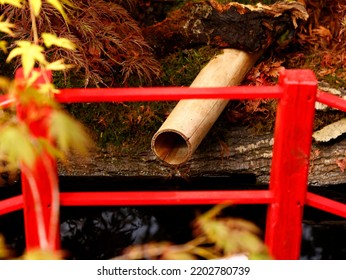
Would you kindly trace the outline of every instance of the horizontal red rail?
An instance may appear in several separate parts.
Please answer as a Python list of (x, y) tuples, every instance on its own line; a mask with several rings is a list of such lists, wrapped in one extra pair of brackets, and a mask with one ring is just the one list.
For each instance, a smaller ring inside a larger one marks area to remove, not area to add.
[(19, 210), (23, 208), (23, 198), (22, 194), (17, 196), (6, 199), (0, 201), (0, 215), (2, 215)]
[(346, 218), (346, 204), (341, 203), (321, 196), (308, 192), (307, 194), (306, 201), (306, 205), (308, 205), (312, 207), (317, 208), (324, 211)]
[(56, 95), (56, 100), (62, 103), (87, 102), (112, 102), (141, 101), (162, 101), (186, 99), (251, 99), (274, 98), (280, 98), (282, 94), (283, 90), (281, 86), (264, 86), (258, 87), (236, 86), (230, 87), (208, 88), (175, 87), (165, 87), (131, 88), (83, 88), (61, 89), (59, 94)]
[(343, 111), (346, 112), (346, 100), (343, 99), (338, 96), (331, 94), (326, 92), (318, 91), (316, 100), (319, 102), (329, 106)]
[[(270, 191), (262, 191), (184, 191), (136, 192), (124, 192), (82, 192), (60, 193), (61, 205), (66, 206), (80, 206), (135, 205), (152, 205), (193, 204), (215, 204), (225, 202), (236, 204), (268, 204), (272, 202), (273, 197)], [(324, 197), (308, 192), (306, 199), (306, 205), (337, 215), (346, 218), (346, 204), (340, 203)], [(22, 194), (14, 197), (0, 201), (0, 215), (6, 214), (23, 208), (23, 199)]]
[(259, 191), (151, 191), (129, 192), (82, 192), (60, 193), (60, 202), (62, 206), (99, 206), (122, 205), (175, 205), (218, 204), (222, 203), (237, 204), (267, 204), (272, 202), (273, 196), (271, 192), (267, 190), (263, 190)]

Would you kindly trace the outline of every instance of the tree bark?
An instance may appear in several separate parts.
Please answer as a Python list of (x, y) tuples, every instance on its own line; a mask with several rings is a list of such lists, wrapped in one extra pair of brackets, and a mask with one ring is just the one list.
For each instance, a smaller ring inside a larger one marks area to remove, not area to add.
[[(169, 178), (173, 176), (180, 177), (187, 179), (191, 177), (223, 176), (248, 175), (256, 178), (256, 183), (261, 184), (268, 184), (269, 182), (273, 140), (272, 133), (254, 134), (246, 128), (235, 128), (223, 135), (224, 139), (222, 142), (207, 136), (195, 153), (190, 161), (178, 168), (174, 168), (166, 165), (156, 158), (148, 146), (148, 150), (132, 156), (120, 156), (110, 150), (102, 149), (94, 152), (88, 159), (82, 159), (77, 156), (72, 156), (69, 165), (59, 165), (59, 172), (61, 176), (121, 176), (136, 177), (141, 176), (148, 177), (152, 176), (164, 178)], [(342, 171), (346, 168), (346, 158), (345, 154), (346, 146), (346, 139), (338, 139), (332, 143), (322, 144), (314, 143), (311, 152), (311, 156), (309, 180), (309, 185), (314, 186), (323, 186), (346, 183), (346, 173)]]
[(234, 2), (223, 5), (215, 1), (211, 0), (212, 1), (188, 2), (181, 8), (173, 12), (163, 21), (143, 29), (143, 34), (146, 40), (156, 51), (159, 56), (176, 50), (203, 45), (210, 45), (222, 48), (233, 48), (243, 50), (250, 53), (264, 50), (282, 35), (287, 33), (286, 40), (291, 32), (297, 27), (297, 21), (308, 19), (308, 15), (303, 5), (297, 2), (278, 2), (270, 6), (262, 5), (253, 6), (249, 5), (244, 5)]

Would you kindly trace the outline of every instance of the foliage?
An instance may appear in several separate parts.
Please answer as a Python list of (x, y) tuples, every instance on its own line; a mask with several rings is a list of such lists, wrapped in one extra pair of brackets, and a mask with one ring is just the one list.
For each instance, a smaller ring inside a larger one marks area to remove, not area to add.
[(116, 259), (171, 259), (189, 260), (198, 259), (214, 259), (229, 258), (238, 254), (244, 254), (250, 259), (270, 259), (266, 248), (259, 236), (260, 232), (258, 228), (250, 222), (240, 219), (225, 217), (219, 217), (222, 210), (228, 205), (217, 205), (205, 213), (198, 216), (193, 223), (195, 238), (187, 243), (178, 245), (167, 242), (150, 243), (142, 245), (131, 246), (125, 250), (124, 254)]
[(0, 237), (0, 260), (9, 258), (9, 257), (11, 253), (9, 249), (7, 247), (5, 243), (5, 240), (3, 236), (1, 234)]
[[(346, 48), (345, 1), (339, 1), (325, 0), (321, 1), (305, 0), (303, 2), (309, 15), (309, 19), (304, 23), (298, 27), (297, 31), (291, 34), (285, 34), (285, 36), (292, 37), (288, 44), (283, 37), (282, 43), (267, 51), (260, 62), (250, 71), (243, 84), (258, 85), (272, 85), (277, 83), (277, 76), (282, 67), (289, 68), (313, 69), (319, 81), (323, 81), (328, 83), (330, 87), (341, 88), (346, 87), (346, 74), (345, 70), (346, 60)], [(226, 114), (232, 124), (247, 125), (253, 127), (258, 131), (271, 131), (274, 126), (276, 100), (251, 100), (247, 101), (231, 101)], [(314, 129), (318, 129), (329, 123), (336, 121), (345, 116), (343, 112), (334, 111), (327, 114), (324, 112), (317, 112), (314, 125)]]
[(331, 86), (346, 87), (346, 72), (344, 71), (346, 64), (346, 6), (345, 1), (341, 1), (325, 0), (321, 1), (305, 0), (306, 8), (309, 14), (309, 19), (304, 25), (300, 27), (293, 43), (296, 48), (287, 55), (287, 66), (298, 68), (312, 68), (320, 80), (326, 80)]
[[(15, 259), (24, 260), (60, 260), (64, 257), (64, 253), (61, 251), (51, 252), (53, 251), (36, 250), (32, 250), (34, 251), (26, 252), (21, 256)], [(6, 246), (5, 239), (1, 234), (0, 236), (0, 260), (14, 259), (13, 255), (11, 250)]]
[(198, 74), (207, 63), (216, 55), (220, 52), (218, 49), (213, 48), (209, 46), (205, 46), (198, 49), (191, 49), (179, 50), (169, 55), (161, 60), (163, 71), (161, 78), (162, 84), (168, 86), (186, 86), (190, 85)]
[[(85, 129), (76, 121), (66, 113), (54, 99), (54, 95), (59, 92), (50, 81), (50, 71), (65, 70), (73, 66), (65, 64), (63, 59), (54, 60), (54, 58), (47, 56), (47, 50), (53, 47), (57, 47), (72, 51), (76, 48), (75, 44), (67, 39), (48, 33), (39, 34), (37, 27), (41, 14), (43, 1), (39, 0), (17, 1), (2, 0), (0, 4), (6, 4), (5, 9), (9, 7), (23, 11), (28, 10), (30, 15), (26, 24), (31, 24), (30, 31), (30, 40), (19, 40), (13, 41), (6, 61), (9, 62), (17, 58), (21, 63), (22, 67), (17, 73), (17, 77), (12, 81), (0, 76), (0, 85), (1, 91), (4, 95), (0, 96), (0, 157), (2, 161), (6, 161), (6, 171), (21, 169), (22, 174), (26, 176), (29, 190), (33, 197), (34, 203), (33, 208), (37, 217), (37, 228), (40, 246), (43, 250), (49, 252), (52, 248), (56, 239), (55, 233), (59, 222), (59, 207), (57, 175), (49, 158), (57, 158), (64, 159), (69, 152), (74, 151), (85, 153), (91, 146), (91, 141)], [(52, 190), (51, 217), (49, 226), (50, 232), (46, 232), (43, 215), (40, 203), (40, 196), (38, 192), (34, 169), (35, 165), (40, 159), (45, 166), (45, 175), (49, 177)], [(72, 8), (73, 4), (68, 0), (47, 0), (45, 3), (61, 14), (65, 21), (68, 21), (66, 7)], [(13, 30), (17, 28), (16, 24), (10, 23), (10, 19), (3, 15), (0, 24), (0, 31), (11, 37), (16, 36)], [(1, 40), (1, 45), (7, 53), (6, 43)]]
[[(137, 76), (141, 83), (149, 83), (160, 74), (160, 65), (155, 59), (150, 48), (145, 41), (138, 26), (125, 9), (113, 1), (96, 0), (80, 1), (75, 0), (63, 1), (59, 8), (52, 6), (49, 2), (61, 3), (55, 0), (42, 2), (33, 8), (41, 11), (37, 21), (37, 36), (41, 36), (48, 48), (52, 40), (56, 43), (47, 51), (46, 55), (54, 60), (64, 59), (69, 64), (78, 66), (73, 71), (84, 75), (85, 87), (90, 83), (94, 85), (105, 84), (104, 79), (112, 77), (111, 81), (107, 81), (107, 85), (118, 83), (127, 83), (131, 75)], [(12, 32), (22, 41), (31, 41), (33, 35), (26, 26), (31, 20), (31, 10), (26, 0), (21, 10), (10, 5), (2, 9), (3, 15), (16, 25)], [(57, 41), (57, 36), (65, 39)], [(64, 5), (68, 5), (67, 9), (62, 9)]]

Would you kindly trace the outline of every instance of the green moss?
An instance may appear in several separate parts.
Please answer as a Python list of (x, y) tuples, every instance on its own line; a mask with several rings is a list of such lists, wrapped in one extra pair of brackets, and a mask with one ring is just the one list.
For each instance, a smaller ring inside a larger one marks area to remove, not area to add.
[(66, 105), (67, 110), (89, 128), (94, 139), (101, 147), (111, 144), (117, 147), (122, 151), (126, 151), (135, 148), (138, 152), (143, 149), (147, 149), (150, 145), (151, 138), (155, 132), (164, 120), (167, 113), (174, 105), (172, 102), (138, 102), (134, 103), (87, 103)]
[(53, 74), (53, 79), (54, 85), (58, 88), (81, 88), (85, 87), (85, 76), (79, 73), (76, 73), (72, 70), (65, 74), (63, 72), (55, 71)]
[[(66, 109), (89, 128), (96, 142), (101, 146), (111, 144), (118, 148), (122, 152), (130, 151), (135, 149), (138, 152), (149, 149), (152, 136), (162, 124), (166, 117), (176, 104), (176, 102), (137, 102), (133, 103), (104, 103), (74, 104), (66, 105)], [(220, 51), (209, 47), (204, 47), (200, 49), (182, 50), (168, 56), (161, 61), (163, 70), (160, 80), (156, 81), (156, 86), (189, 86), (208, 61)], [(55, 84), (59, 87), (84, 87), (84, 80), (77, 74), (72, 73), (65, 78), (61, 73), (54, 75)], [(135, 86), (137, 82), (135, 78), (131, 78), (129, 86)]]
[(338, 69), (334, 74), (330, 74), (323, 77), (323, 80), (329, 84), (332, 88), (337, 88), (344, 87), (345, 89), (346, 85), (346, 81), (345, 79), (340, 77), (342, 73), (345, 73), (345, 70), (343, 69)]
[(186, 86), (190, 85), (198, 74), (202, 69), (214, 56), (220, 52), (220, 50), (208, 46), (197, 49), (191, 49), (178, 51), (168, 56), (161, 61), (163, 69), (163, 73), (161, 78), (161, 82), (163, 86)]

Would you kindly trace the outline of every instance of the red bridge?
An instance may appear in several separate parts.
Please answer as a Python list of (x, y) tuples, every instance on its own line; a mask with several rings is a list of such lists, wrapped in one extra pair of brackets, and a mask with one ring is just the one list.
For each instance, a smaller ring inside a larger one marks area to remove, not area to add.
[[(68, 103), (77, 102), (108, 102), (177, 100), (194, 98), (246, 99), (271, 98), (279, 99), (274, 132), (274, 143), (269, 190), (216, 190), (180, 191), (84, 192), (55, 193), (58, 178), (56, 163), (47, 153), (41, 156), (37, 161), (34, 169), (29, 172), (22, 172), (22, 195), (0, 201), (0, 215), (23, 209), (24, 215), (26, 243), (27, 250), (47, 247), (57, 251), (60, 246), (59, 228), (52, 227), (54, 218), (53, 211), (58, 211), (60, 206), (172, 205), (213, 204), (225, 203), (240, 204), (268, 204), (265, 240), (271, 254), (276, 259), (299, 259), (302, 234), (302, 221), (304, 206), (308, 205), (346, 218), (346, 205), (312, 193), (308, 192), (308, 178), (315, 106), (317, 101), (346, 112), (346, 101), (329, 93), (319, 92), (317, 88), (317, 81), (313, 72), (309, 70), (286, 70), (281, 73), (278, 85), (257, 87), (247, 86), (240, 86), (217, 88), (190, 88), (186, 87), (140, 88), (73, 89), (63, 89), (55, 98), (60, 102)], [(43, 124), (31, 124), (32, 134), (38, 136), (48, 136)], [(0, 96), (0, 104), (7, 107), (11, 101), (5, 96)], [(38, 223), (44, 223), (44, 231), (38, 227)], [(48, 244), (42, 244), (42, 238), (48, 240)], [(35, 205), (34, 201), (40, 201), (39, 205)], [(35, 187), (34, 193), (30, 185)], [(54, 170), (53, 174), (48, 170)]]

